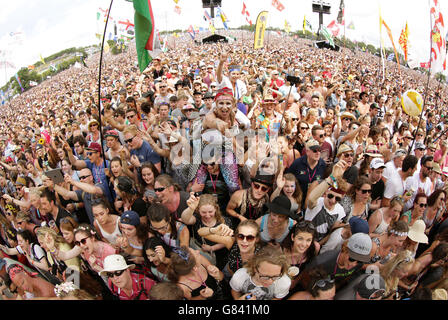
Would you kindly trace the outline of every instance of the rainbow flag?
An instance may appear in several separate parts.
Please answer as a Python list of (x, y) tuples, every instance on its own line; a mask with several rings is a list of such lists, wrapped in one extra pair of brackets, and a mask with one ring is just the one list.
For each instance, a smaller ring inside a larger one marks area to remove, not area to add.
[(24, 91), (24, 88), (23, 88), (19, 77), (17, 73), (16, 72), (15, 77), (20, 87), (22, 92)]

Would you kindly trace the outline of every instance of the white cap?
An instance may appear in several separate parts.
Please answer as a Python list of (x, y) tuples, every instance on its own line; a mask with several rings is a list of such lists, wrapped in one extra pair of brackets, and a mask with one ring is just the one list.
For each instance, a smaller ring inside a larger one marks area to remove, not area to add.
[(372, 160), (370, 164), (370, 168), (374, 169), (385, 168), (385, 165), (383, 159), (379, 158), (376, 158), (372, 159)]

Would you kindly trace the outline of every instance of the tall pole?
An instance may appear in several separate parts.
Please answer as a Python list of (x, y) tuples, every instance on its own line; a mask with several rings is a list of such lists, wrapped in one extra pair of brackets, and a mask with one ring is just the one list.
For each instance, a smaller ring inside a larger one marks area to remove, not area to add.
[(113, 0), (111, 0), (108, 12), (104, 30), (103, 35), (101, 48), (99, 66), (98, 87), (98, 105), (99, 123), (100, 137), (101, 141), (100, 146), (101, 144), (102, 155), (104, 163), (104, 166), (106, 166), (106, 159), (103, 144), (103, 134), (101, 116), (101, 79), (102, 63), (104, 47), (105, 37), (106, 32), (112, 5), (113, 4)]

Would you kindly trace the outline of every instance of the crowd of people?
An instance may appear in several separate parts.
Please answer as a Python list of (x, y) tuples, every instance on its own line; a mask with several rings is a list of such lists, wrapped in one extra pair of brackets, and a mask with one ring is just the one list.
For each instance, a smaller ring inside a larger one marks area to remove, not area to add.
[[(317, 49), (307, 40), (271, 36), (263, 49), (253, 51), (251, 41), (199, 45), (179, 38), (170, 50), (154, 59), (142, 74), (138, 69), (135, 48), (131, 45), (119, 55), (105, 54), (99, 88), (98, 83), (98, 52), (87, 59), (85, 67), (67, 69), (10, 101), (0, 111), (0, 148), (2, 153), (0, 177), (0, 295), (3, 300), (37, 299), (172, 300), (448, 300), (448, 225), (446, 208), (448, 187), (448, 146), (443, 109), (447, 102), (446, 87), (432, 80), (426, 90), (426, 76), (388, 61), (384, 72), (379, 59), (361, 51)], [(422, 119), (405, 114), (400, 104), (401, 94), (412, 88), (424, 94), (426, 103)]]

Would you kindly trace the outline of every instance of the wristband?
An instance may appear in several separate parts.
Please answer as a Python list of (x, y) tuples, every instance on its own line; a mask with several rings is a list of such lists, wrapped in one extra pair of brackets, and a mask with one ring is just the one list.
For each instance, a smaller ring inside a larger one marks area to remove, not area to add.
[(332, 174), (329, 176), (330, 178), (333, 182), (333, 187), (336, 189), (338, 189), (338, 185), (337, 180)]

